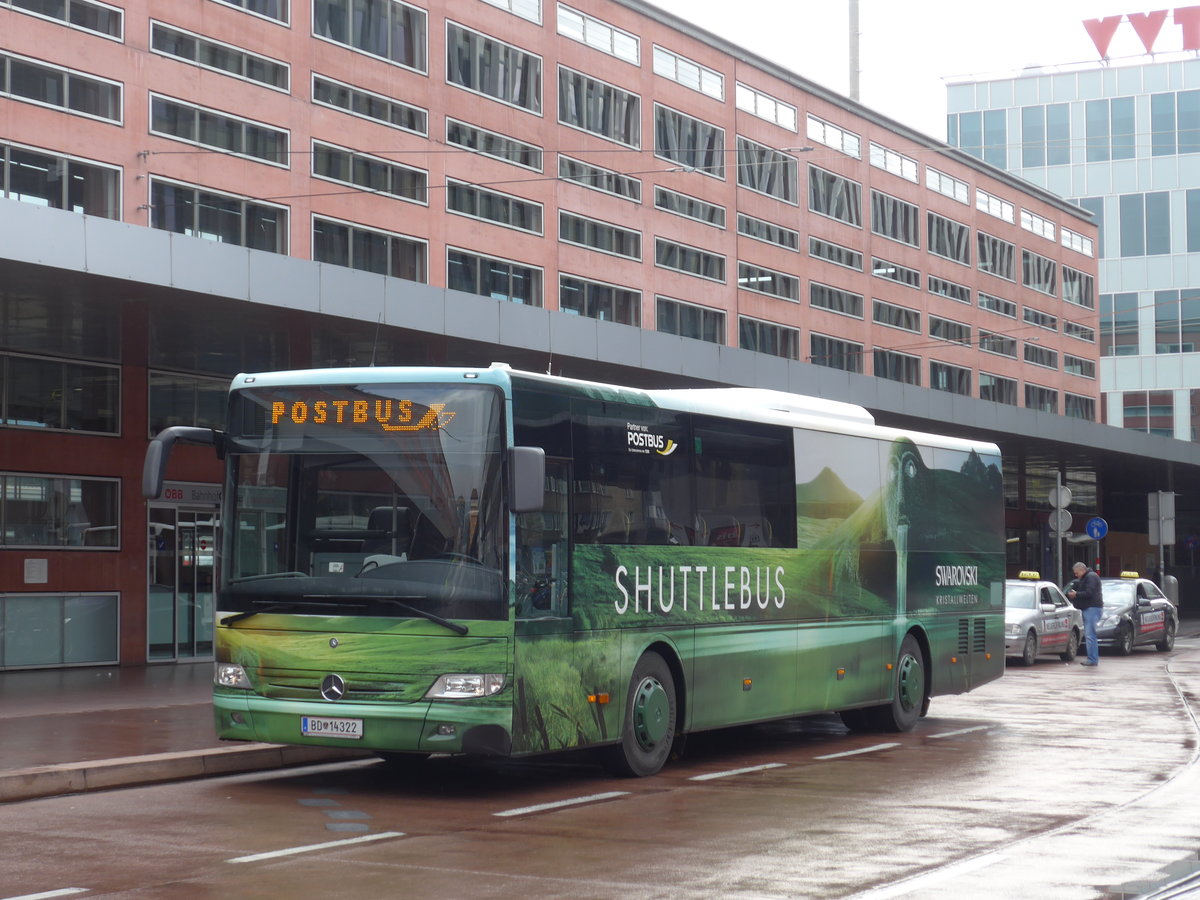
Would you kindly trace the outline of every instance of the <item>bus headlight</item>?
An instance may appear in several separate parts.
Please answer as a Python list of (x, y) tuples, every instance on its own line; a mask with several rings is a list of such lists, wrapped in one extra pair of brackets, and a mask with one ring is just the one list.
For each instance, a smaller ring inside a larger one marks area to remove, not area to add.
[(214, 675), (214, 684), (220, 687), (251, 690), (252, 685), (242, 666), (230, 663), (216, 663)]
[(490, 696), (497, 693), (504, 687), (506, 677), (502, 674), (447, 674), (439, 677), (425, 695), (427, 699), (460, 699)]

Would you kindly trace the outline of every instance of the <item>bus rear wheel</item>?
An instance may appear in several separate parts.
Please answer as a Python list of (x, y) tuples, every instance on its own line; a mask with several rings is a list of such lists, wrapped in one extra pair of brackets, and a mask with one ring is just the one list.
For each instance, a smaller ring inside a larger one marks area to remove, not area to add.
[(925, 674), (926, 662), (920, 644), (912, 634), (906, 636), (902, 642), (893, 672), (893, 697), (890, 703), (867, 708), (844, 711), (840, 713), (845, 725), (853, 731), (900, 732), (912, 730), (928, 707), (928, 696)]
[(676, 724), (677, 702), (673, 678), (669, 667), (659, 654), (649, 651), (638, 661), (631, 679), (626, 699), (624, 724), (620, 743), (609, 750), (608, 766), (615, 774), (637, 777), (652, 775), (658, 772), (670, 756)]

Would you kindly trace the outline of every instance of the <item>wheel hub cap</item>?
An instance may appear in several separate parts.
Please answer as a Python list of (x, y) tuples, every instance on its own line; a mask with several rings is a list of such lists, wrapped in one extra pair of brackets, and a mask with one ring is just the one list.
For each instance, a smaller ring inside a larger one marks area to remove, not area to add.
[(649, 749), (655, 746), (666, 737), (669, 723), (670, 706), (668, 697), (661, 683), (654, 678), (647, 678), (639, 686), (635, 694), (633, 706), (633, 730), (639, 745), (644, 749)]

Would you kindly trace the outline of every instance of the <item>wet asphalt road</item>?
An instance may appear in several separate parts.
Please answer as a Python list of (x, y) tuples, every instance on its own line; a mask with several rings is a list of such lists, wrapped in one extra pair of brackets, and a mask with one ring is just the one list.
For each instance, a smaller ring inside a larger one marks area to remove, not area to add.
[(1200, 767), (1196, 713), (1200, 708), (1200, 639), (1190, 637), (1169, 654), (1140, 649), (1130, 658), (1106, 656), (1097, 670), (1054, 661), (1008, 670), (1004, 678), (967, 696), (937, 698), (915, 732), (902, 735), (851, 735), (831, 716), (692, 737), (684, 757), (651, 779), (615, 779), (580, 755), (523, 763), (480, 765), (438, 759), (404, 773), (367, 761), (29, 801), (0, 806), (0, 900), (31, 895), (167, 900), (199, 898), (857, 898), (1120, 898), (1137, 896), (1200, 869)]

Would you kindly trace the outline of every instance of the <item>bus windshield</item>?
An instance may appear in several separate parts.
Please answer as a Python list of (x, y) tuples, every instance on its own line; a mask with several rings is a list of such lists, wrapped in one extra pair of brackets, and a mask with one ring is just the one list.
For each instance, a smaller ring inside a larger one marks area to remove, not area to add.
[(363, 385), (266, 387), (236, 392), (232, 401), (228, 442), (230, 473), (224, 578), (219, 594), (219, 610), (250, 615), (262, 611), (365, 616), (496, 619), (506, 617), (501, 473), (502, 429), (500, 394), (492, 387), (452, 385)]

